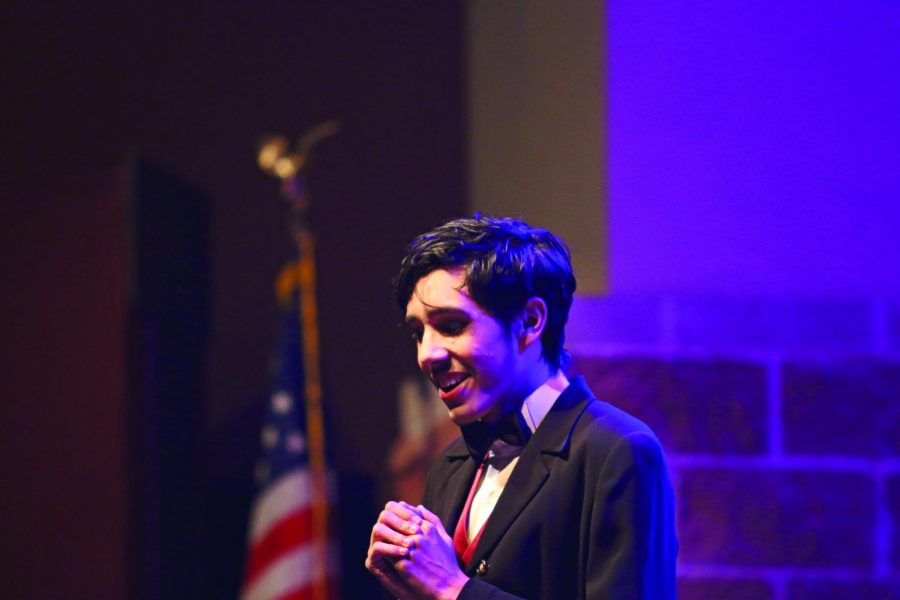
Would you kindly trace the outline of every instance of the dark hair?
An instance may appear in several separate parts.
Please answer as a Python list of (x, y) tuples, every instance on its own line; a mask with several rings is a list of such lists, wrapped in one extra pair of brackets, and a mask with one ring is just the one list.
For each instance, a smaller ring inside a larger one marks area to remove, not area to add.
[(475, 302), (504, 325), (508, 325), (531, 297), (541, 297), (548, 307), (548, 320), (541, 337), (543, 357), (553, 368), (565, 368), (569, 361), (569, 354), (564, 348), (566, 323), (576, 283), (572, 270), (569, 250), (561, 240), (547, 230), (533, 227), (520, 220), (483, 216), (477, 213), (473, 218), (454, 219), (416, 238), (408, 248), (395, 283), (395, 295), (400, 310), (404, 313), (418, 281), (434, 270), (465, 267), (465, 285)]

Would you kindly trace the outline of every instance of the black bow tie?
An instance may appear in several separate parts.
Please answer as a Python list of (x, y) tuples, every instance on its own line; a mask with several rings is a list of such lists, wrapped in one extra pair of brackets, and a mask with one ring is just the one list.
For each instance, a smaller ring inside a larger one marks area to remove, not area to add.
[(519, 410), (514, 410), (496, 423), (491, 424), (480, 421), (475, 422), (461, 427), (462, 435), (471, 455), (479, 462), (484, 458), (493, 442), (498, 439), (510, 445), (521, 447), (525, 445), (533, 433)]

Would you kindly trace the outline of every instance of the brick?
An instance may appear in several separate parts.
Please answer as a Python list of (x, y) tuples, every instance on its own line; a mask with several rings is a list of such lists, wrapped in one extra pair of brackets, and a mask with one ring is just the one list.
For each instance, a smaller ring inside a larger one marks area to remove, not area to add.
[(805, 581), (792, 581), (788, 587), (787, 600), (900, 600), (900, 584), (895, 582), (863, 580), (853, 581)]
[(793, 352), (848, 351), (870, 350), (873, 340), (870, 307), (864, 302), (810, 301), (764, 298), (743, 298), (684, 297), (673, 300), (673, 321), (675, 343), (687, 346), (717, 350), (773, 350)]
[(894, 573), (900, 576), (900, 473), (895, 473), (888, 477), (887, 484), (887, 507), (891, 525), (889, 529), (891, 537), (890, 542), (890, 563)]
[(747, 455), (764, 453), (766, 448), (766, 374), (762, 367), (745, 363), (726, 361), (667, 361), (640, 357), (594, 358), (576, 357), (573, 372), (583, 373), (595, 394), (600, 398), (620, 407), (644, 421), (653, 429), (669, 452), (731, 454)]
[(875, 507), (874, 483), (871, 477), (860, 473), (792, 470), (772, 471), (753, 469), (699, 469), (683, 468), (679, 473), (678, 497), (680, 556), (687, 563), (723, 565), (870, 568), (874, 563)]
[(801, 454), (854, 456), (878, 458), (900, 455), (900, 365), (868, 360), (858, 360), (850, 362), (810, 364), (789, 363), (782, 367), (782, 410), (784, 447), (788, 452)]
[(567, 345), (575, 351), (580, 347), (593, 344), (614, 345), (657, 345), (661, 338), (660, 299), (652, 296), (611, 295), (602, 297), (575, 297), (570, 313), (567, 328)]
[(724, 579), (702, 578), (691, 578), (679, 577), (677, 587), (677, 597), (681, 600), (768, 600), (774, 599), (774, 593), (770, 582), (758, 579)]

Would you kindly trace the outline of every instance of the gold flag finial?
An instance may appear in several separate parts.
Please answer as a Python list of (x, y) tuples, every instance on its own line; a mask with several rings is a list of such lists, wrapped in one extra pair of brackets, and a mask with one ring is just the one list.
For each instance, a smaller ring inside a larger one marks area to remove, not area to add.
[(293, 178), (305, 167), (313, 147), (323, 140), (336, 134), (342, 126), (338, 120), (332, 119), (312, 126), (299, 137), (293, 151), (290, 148), (287, 138), (282, 135), (266, 135), (261, 138), (258, 148), (257, 157), (258, 165), (263, 171), (284, 181)]

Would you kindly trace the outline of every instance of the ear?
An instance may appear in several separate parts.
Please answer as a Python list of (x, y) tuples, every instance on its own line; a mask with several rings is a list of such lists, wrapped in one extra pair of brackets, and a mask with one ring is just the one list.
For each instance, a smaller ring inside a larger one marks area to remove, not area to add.
[(526, 303), (520, 317), (520, 348), (524, 348), (539, 340), (547, 323), (548, 310), (545, 301), (539, 297), (532, 297)]

